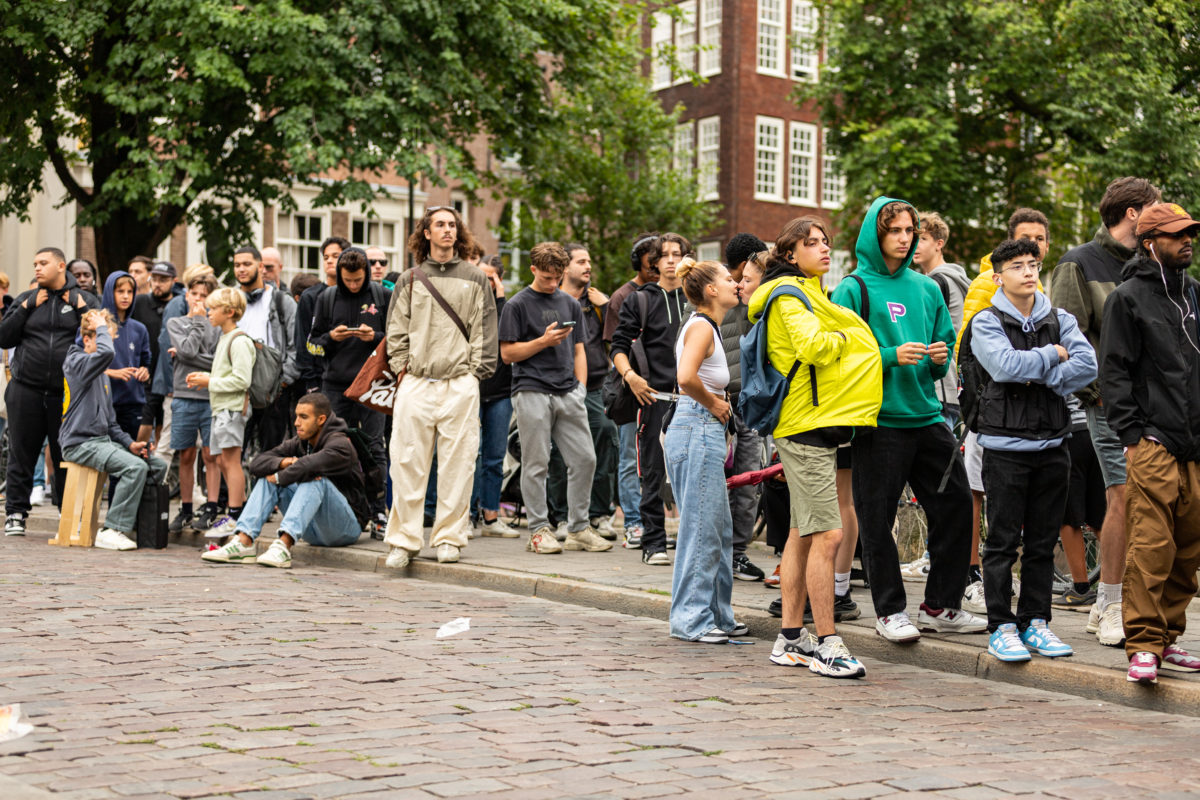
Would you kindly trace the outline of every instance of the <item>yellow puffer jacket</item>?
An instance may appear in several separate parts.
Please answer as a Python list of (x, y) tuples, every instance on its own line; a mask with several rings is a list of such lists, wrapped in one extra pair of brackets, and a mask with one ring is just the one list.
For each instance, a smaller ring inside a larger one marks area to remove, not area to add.
[[(999, 288), (993, 280), (994, 271), (991, 262), (989, 253), (980, 260), (979, 274), (971, 283), (964, 301), (963, 320), (956, 339), (955, 353), (960, 352), (962, 334), (971, 318), (977, 313), (991, 306), (993, 302), (994, 295)], [(1039, 279), (1038, 290), (1043, 291), (1043, 286)]]
[(781, 277), (763, 283), (751, 297), (748, 309), (751, 323), (757, 320), (772, 290), (783, 284), (796, 286), (808, 296), (814, 310), (809, 311), (798, 298), (785, 296), (776, 299), (768, 316), (767, 358), (785, 376), (795, 361), (800, 362), (781, 410), (779, 423), (772, 434), (777, 438), (820, 428), (838, 426), (875, 426), (882, 401), (882, 363), (877, 342), (864, 321), (854, 312), (830, 301), (817, 280), (794, 277)]

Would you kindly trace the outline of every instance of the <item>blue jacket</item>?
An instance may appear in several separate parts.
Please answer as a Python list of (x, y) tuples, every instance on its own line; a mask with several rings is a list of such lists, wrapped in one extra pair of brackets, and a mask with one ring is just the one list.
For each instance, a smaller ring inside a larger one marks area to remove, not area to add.
[[(1080, 330), (1075, 317), (1059, 308), (1060, 345), (1070, 354), (1068, 360), (1061, 362), (1053, 345), (1027, 350), (1015, 350), (1005, 333), (999, 318), (991, 314), (980, 314), (972, 319), (971, 347), (976, 359), (993, 380), (999, 382), (1031, 382), (1044, 384), (1056, 394), (1065, 397), (1089, 385), (1097, 377), (1097, 362), (1094, 349)], [(978, 443), (985, 448), (1008, 451), (1039, 451), (1059, 446), (1064, 438), (1041, 440), (981, 434)], [(1032, 330), (1034, 324), (1050, 314), (1053, 306), (1042, 292), (1037, 292), (1032, 313), (1027, 317), (1020, 313), (1001, 289), (993, 297), (993, 307), (1017, 320), (1023, 320), (1025, 329)]]
[[(142, 367), (150, 368), (152, 360), (148, 329), (142, 323), (129, 316), (129, 309), (124, 321), (119, 323), (119, 330), (113, 343), (114, 355), (109, 368)], [(112, 404), (133, 404), (144, 405), (146, 401), (144, 385), (135, 379), (124, 381), (113, 379), (112, 383)], [(115, 301), (115, 284), (120, 277), (133, 278), (127, 271), (115, 271), (106, 278), (100, 305), (116, 319), (120, 319)], [(77, 344), (82, 341), (77, 337)]]

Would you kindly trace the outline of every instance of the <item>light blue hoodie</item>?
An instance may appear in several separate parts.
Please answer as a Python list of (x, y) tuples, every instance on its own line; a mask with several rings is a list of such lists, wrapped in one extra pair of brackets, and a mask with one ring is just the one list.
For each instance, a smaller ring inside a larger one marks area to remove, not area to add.
[[(1060, 361), (1055, 347), (1051, 344), (1025, 351), (1014, 348), (1004, 331), (1000, 319), (993, 314), (978, 314), (972, 319), (971, 346), (976, 359), (993, 380), (999, 382), (1031, 382), (1044, 384), (1058, 395), (1066, 397), (1090, 384), (1097, 377), (1097, 362), (1094, 350), (1080, 330), (1074, 315), (1057, 308), (1060, 332), (1060, 344), (1068, 351), (1069, 359)], [(1037, 292), (1032, 312), (1028, 317), (1020, 313), (1001, 289), (993, 296), (993, 305), (997, 310), (1023, 322), (1023, 329), (1028, 332), (1052, 311), (1050, 301), (1041, 291)], [(1041, 451), (1059, 446), (1064, 439), (1033, 440), (1014, 437), (979, 434), (979, 443), (983, 448), (1006, 451)]]

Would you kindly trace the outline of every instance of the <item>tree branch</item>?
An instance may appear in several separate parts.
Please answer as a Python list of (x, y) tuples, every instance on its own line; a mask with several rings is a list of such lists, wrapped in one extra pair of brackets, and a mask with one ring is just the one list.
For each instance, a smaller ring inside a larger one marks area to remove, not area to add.
[(74, 178), (62, 152), (59, 146), (57, 132), (52, 119), (43, 112), (39, 112), (38, 117), (39, 126), (42, 133), (42, 141), (56, 174), (62, 182), (68, 193), (75, 201), (86, 207), (92, 202), (93, 196), (81, 187)]

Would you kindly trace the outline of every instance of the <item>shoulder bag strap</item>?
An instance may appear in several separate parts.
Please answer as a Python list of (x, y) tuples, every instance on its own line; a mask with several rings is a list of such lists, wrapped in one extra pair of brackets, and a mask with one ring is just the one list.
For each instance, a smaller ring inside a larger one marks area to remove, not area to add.
[(459, 316), (437, 290), (428, 277), (419, 267), (415, 267), (412, 271), (416, 279), (421, 281), (433, 298), (457, 326), (463, 336), (469, 340), (470, 336), (467, 328), (465, 324)]
[(852, 273), (848, 277), (856, 281), (860, 287), (860, 317), (869, 325), (869, 313), (870, 307), (868, 290), (864, 280), (860, 277)]

